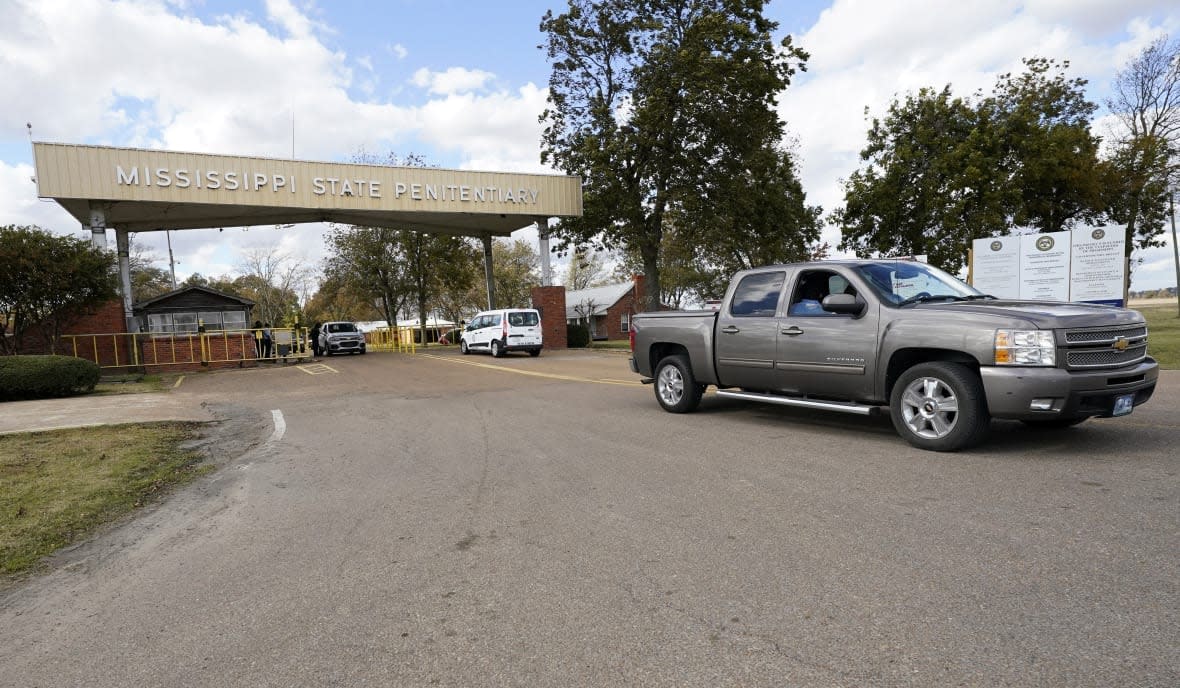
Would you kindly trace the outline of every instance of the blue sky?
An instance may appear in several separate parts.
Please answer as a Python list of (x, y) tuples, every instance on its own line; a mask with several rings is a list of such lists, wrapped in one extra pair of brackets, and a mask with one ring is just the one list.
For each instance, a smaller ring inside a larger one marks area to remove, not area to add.
[[(217, 0), (0, 0), (0, 83), (5, 85), (5, 107), (0, 109), (0, 224), (35, 224), (63, 233), (79, 233), (78, 224), (52, 203), (35, 199), (26, 121), (38, 140), (284, 157), (291, 155), (293, 117), (295, 157), (314, 160), (348, 160), (361, 149), (377, 154), (418, 152), (437, 165), (468, 169), (540, 171), (538, 114), (544, 105), (549, 70), (538, 27), (545, 10), (562, 11), (564, 2), (535, 0), (492, 3), (457, 0), (391, 0), (383, 2), (288, 0), (225, 1)], [(1090, 79), (1092, 99), (1100, 102), (1116, 70), (1160, 33), (1180, 34), (1180, 5), (1160, 0), (883, 0), (771, 1), (766, 13), (812, 55), (808, 69), (780, 98), (780, 109), (797, 151), (808, 199), (829, 211), (840, 204), (840, 181), (855, 169), (867, 126), (864, 111), (879, 116), (894, 96), (925, 86), (951, 85), (963, 95), (991, 87), (999, 73), (1020, 69), (1020, 58), (1035, 55), (1071, 60), (1071, 74)], [(178, 275), (235, 273), (246, 252), (274, 247), (311, 266), (323, 256), (322, 226), (310, 225), (287, 230), (265, 229), (173, 232)], [(1156, 288), (1175, 283), (1170, 247), (1140, 255), (1134, 289)], [(167, 256), (162, 235), (145, 232), (133, 240), (160, 257)], [(1101, 133), (1110, 124), (1101, 111), (1094, 127)], [(824, 237), (835, 246), (839, 235), (830, 229)], [(534, 240), (527, 230), (513, 236)]]

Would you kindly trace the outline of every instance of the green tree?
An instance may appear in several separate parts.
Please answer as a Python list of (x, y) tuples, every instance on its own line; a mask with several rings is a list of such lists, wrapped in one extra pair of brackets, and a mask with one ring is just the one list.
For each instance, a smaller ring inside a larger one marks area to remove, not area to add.
[(862, 255), (926, 254), (933, 264), (953, 272), (962, 268), (972, 239), (1005, 234), (1022, 227), (1048, 232), (1069, 228), (1078, 220), (1101, 218), (1104, 204), (1102, 185), (1109, 171), (1097, 158), (1098, 140), (1090, 131), (1090, 118), (1096, 107), (1084, 98), (1085, 80), (1065, 78), (1066, 64), (1034, 57), (1024, 61), (1026, 69), (1021, 75), (1002, 74), (991, 95), (977, 94), (978, 103), (954, 96), (949, 85), (938, 91), (925, 88), (892, 103), (883, 119), (873, 118), (861, 157), (863, 165), (844, 182), (845, 202), (831, 217), (842, 230), (841, 248)]
[(51, 352), (56, 352), (56, 344), (64, 325), (87, 311), (116, 297), (118, 277), (115, 255), (78, 238), (53, 234), (38, 227), (9, 225), (0, 228), (0, 351), (11, 354), (20, 353), (25, 343), (25, 336), (34, 328), (39, 331)]
[[(500, 308), (526, 308), (530, 306), (532, 288), (540, 284), (539, 267), (539, 255), (530, 243), (519, 239), (494, 239), (492, 247), (494, 271), (493, 280), (496, 298), (496, 306)], [(486, 298), (486, 288), (481, 281), (477, 288), (477, 292)]]
[(382, 319), (394, 326), (397, 321), (397, 315), (410, 294), (410, 282), (400, 240), (401, 230), (387, 228), (333, 225), (327, 237), (328, 256), (324, 262), (324, 284), (338, 290), (347, 290), (359, 296), (361, 300), (374, 304)]
[(427, 316), (436, 306), (455, 280), (471, 275), (470, 271), (464, 269), (468, 264), (471, 253), (470, 243), (461, 237), (407, 230), (397, 230), (401, 253), (405, 262), (405, 273), (418, 313), (420, 332), (420, 342), (427, 343)]
[(1030, 227), (1041, 232), (1052, 232), (1070, 228), (1077, 219), (1096, 219), (1103, 210), (1102, 187), (1104, 175), (1098, 159), (1099, 138), (1092, 133), (1091, 118), (1097, 107), (1085, 97), (1086, 79), (1065, 77), (1070, 63), (1040, 58), (1023, 59), (1025, 70), (1018, 75), (1004, 74), (999, 78), (993, 95), (983, 100), (978, 111), (980, 126), (1001, 133), (1000, 172), (1006, 175), (1004, 189), (1010, 223), (1016, 227)]
[[(583, 217), (563, 221), (554, 231), (565, 247), (592, 244), (606, 249), (624, 248), (637, 254), (646, 277), (646, 302), (656, 308), (661, 294), (661, 250), (668, 212), (703, 194), (720, 203), (731, 188), (725, 178), (736, 170), (759, 170), (750, 160), (782, 139), (783, 127), (775, 111), (775, 101), (808, 56), (793, 46), (789, 37), (776, 46), (771, 37), (778, 25), (763, 16), (764, 0), (571, 0), (565, 13), (546, 12), (541, 25), (551, 66), (549, 105), (540, 118), (544, 124), (542, 160), (583, 178)], [(742, 190), (750, 197), (772, 192), (757, 184)], [(795, 228), (778, 225), (784, 233)]]

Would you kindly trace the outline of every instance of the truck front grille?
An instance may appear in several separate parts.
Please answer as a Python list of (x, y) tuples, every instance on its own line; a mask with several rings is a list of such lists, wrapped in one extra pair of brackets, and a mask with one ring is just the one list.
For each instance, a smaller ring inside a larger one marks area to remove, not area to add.
[(1142, 325), (1118, 328), (1103, 328), (1066, 331), (1066, 344), (1094, 343), (1112, 343), (1120, 336), (1127, 339), (1146, 338), (1147, 334), (1146, 326)]
[(1137, 363), (1146, 358), (1148, 333), (1145, 325), (1139, 324), (1126, 326), (1070, 330), (1064, 332), (1066, 367), (1070, 369), (1083, 369), (1116, 368)]

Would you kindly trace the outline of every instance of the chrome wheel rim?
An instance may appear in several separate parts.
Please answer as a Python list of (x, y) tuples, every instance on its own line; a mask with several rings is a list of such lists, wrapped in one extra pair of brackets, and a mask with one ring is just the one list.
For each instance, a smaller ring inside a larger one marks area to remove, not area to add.
[(659, 393), (660, 398), (666, 405), (674, 406), (680, 402), (684, 395), (684, 379), (679, 369), (672, 365), (667, 365), (660, 371), (658, 383)]
[(901, 410), (905, 424), (915, 435), (929, 439), (941, 439), (954, 430), (958, 412), (958, 401), (953, 390), (941, 379), (930, 377), (922, 377), (914, 380), (907, 385), (901, 398)]

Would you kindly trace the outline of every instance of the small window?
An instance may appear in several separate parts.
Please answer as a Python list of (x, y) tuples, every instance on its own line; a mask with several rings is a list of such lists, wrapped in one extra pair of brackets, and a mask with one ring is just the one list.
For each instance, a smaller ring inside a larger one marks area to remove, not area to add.
[(766, 272), (746, 275), (735, 289), (730, 310), (731, 315), (741, 317), (774, 317), (777, 312), (779, 298), (785, 278), (785, 272)]
[(223, 329), (222, 324), (222, 315), (220, 311), (205, 311), (197, 313), (199, 320), (204, 326), (206, 331), (214, 331)]
[(198, 331), (197, 316), (195, 312), (172, 313), (173, 323), (173, 332), (178, 333), (194, 333)]
[(621, 315), (620, 331), (625, 333), (629, 331), (629, 323), (630, 319), (629, 314), (625, 313)]
[(153, 332), (168, 333), (172, 332), (172, 318), (171, 314), (148, 314), (148, 331)]
[(223, 325), (226, 330), (242, 330), (247, 329), (246, 313), (242, 311), (224, 311), (222, 314)]

